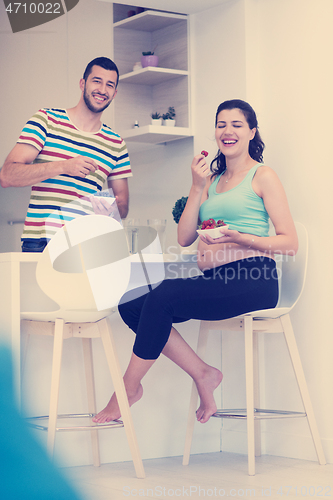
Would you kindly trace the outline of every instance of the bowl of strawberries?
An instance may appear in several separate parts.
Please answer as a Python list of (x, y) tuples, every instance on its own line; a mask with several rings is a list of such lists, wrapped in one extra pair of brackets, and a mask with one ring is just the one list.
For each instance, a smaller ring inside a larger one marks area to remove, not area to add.
[(211, 218), (202, 222), (202, 224), (198, 227), (197, 232), (200, 235), (205, 235), (203, 236), (209, 235), (211, 238), (216, 239), (224, 236), (224, 234), (220, 232), (220, 228), (223, 227), (227, 228), (230, 226), (227, 224), (223, 222), (225, 221), (221, 220), (215, 221), (216, 220)]

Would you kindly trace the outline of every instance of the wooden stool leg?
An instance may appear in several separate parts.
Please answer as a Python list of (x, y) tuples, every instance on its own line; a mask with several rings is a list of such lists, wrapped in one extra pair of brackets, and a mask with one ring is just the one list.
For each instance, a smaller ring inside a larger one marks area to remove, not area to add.
[(304, 406), (313, 440), (319, 462), (321, 465), (325, 465), (326, 461), (318, 429), (306, 381), (293, 330), (289, 314), (281, 317), (281, 321), (284, 331), (286, 341), (292, 362)]
[[(188, 465), (189, 463), (190, 453), (193, 434), (195, 422), (196, 410), (198, 395), (197, 389), (195, 383), (193, 382), (192, 386), (189, 409), (187, 425), (183, 458), (183, 465)], [(197, 351), (197, 355), (202, 359), (204, 359), (207, 343), (209, 331), (209, 323), (201, 321), (200, 326), (198, 340)]]
[(116, 351), (114, 341), (110, 324), (108, 319), (103, 319), (98, 324), (100, 333), (112, 379), (123, 422), (133, 460), (137, 478), (144, 478), (145, 474), (136, 436), (127, 396), (119, 363)]
[(248, 316), (244, 316), (244, 323), (245, 345), (245, 361), (246, 383), (246, 396), (247, 418), (247, 427), (248, 449), (248, 475), (255, 475), (255, 442), (254, 419), (254, 385), (253, 387), (254, 379), (253, 356), (253, 330), (252, 317)]
[[(88, 404), (88, 409), (89, 413), (94, 414), (96, 413), (96, 400), (95, 391), (94, 372), (93, 368), (92, 345), (92, 338), (82, 338), (82, 342), (84, 363), (85, 369), (86, 381)], [(92, 447), (93, 461), (94, 466), (100, 466), (100, 455), (99, 450), (98, 431), (94, 429), (91, 432)]]
[(21, 360), (21, 377), (23, 380), (26, 364), (27, 355), (30, 339), (30, 334), (26, 333), (28, 334), (21, 334), (22, 349)]
[(198, 394), (196, 386), (193, 381), (192, 386), (190, 400), (188, 416), (186, 432), (184, 451), (183, 456), (183, 460), (182, 465), (188, 465), (189, 463), (190, 453), (191, 447), (194, 428), (195, 422), (195, 415), (198, 398)]
[(58, 409), (59, 390), (60, 380), (60, 375), (63, 343), (64, 325), (64, 320), (60, 319), (56, 319), (54, 329), (54, 338), (53, 355), (52, 370), (51, 387), (50, 396), (49, 419), (47, 442), (47, 448), (50, 455), (53, 457), (56, 428)]
[[(254, 371), (254, 404), (255, 408), (260, 408), (260, 397), (259, 374), (259, 345), (258, 332), (253, 331), (253, 349)], [(261, 456), (261, 423), (260, 419), (254, 419), (255, 444), (255, 457)]]

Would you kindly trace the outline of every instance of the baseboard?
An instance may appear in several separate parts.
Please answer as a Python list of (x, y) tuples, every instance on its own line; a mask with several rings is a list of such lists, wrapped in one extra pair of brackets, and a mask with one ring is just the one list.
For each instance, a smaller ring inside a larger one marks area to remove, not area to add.
[[(317, 461), (317, 457), (311, 435), (293, 434), (289, 434), (285, 432), (261, 432), (262, 450), (262, 454), (267, 455), (280, 456), (289, 458), (302, 459), (312, 461)], [(246, 430), (240, 430), (222, 429), (221, 434), (221, 451), (244, 454), (247, 454), (247, 434)], [(327, 463), (333, 463), (333, 439), (322, 439), (322, 444)]]

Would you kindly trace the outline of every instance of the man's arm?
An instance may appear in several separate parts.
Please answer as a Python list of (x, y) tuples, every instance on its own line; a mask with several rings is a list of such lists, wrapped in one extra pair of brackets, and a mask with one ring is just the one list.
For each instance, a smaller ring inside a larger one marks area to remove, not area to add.
[(98, 168), (96, 162), (87, 157), (79, 156), (66, 160), (32, 164), (39, 152), (35, 147), (29, 144), (17, 143), (7, 157), (3, 166), (0, 172), (0, 183), (2, 187), (20, 187), (31, 186), (44, 180), (55, 177), (61, 174), (65, 174), (73, 176), (84, 177)]
[(113, 190), (114, 194), (117, 198), (117, 205), (120, 216), (123, 220), (127, 216), (129, 207), (129, 196), (128, 181), (126, 177), (122, 179), (108, 179), (108, 187)]

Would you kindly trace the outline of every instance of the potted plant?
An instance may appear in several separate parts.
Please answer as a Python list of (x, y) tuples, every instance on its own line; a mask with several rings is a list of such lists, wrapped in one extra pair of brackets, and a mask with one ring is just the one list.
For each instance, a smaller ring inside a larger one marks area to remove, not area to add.
[(160, 113), (159, 112), (155, 112), (151, 114), (151, 124), (154, 125), (162, 125), (162, 118)]
[(168, 109), (168, 111), (162, 115), (163, 120), (163, 124), (167, 126), (174, 126), (175, 124), (175, 115), (176, 117), (175, 108), (172, 106), (171, 105)]
[(157, 67), (158, 65), (158, 56), (156, 55), (154, 55), (154, 51), (149, 51), (145, 52), (142, 52), (141, 61), (142, 67), (144, 68), (150, 66)]
[(174, 221), (178, 224), (181, 216), (186, 205), (188, 198), (189, 197), (183, 197), (179, 199), (178, 199), (175, 204), (172, 210), (172, 213)]
[[(172, 213), (174, 221), (178, 224), (188, 199), (188, 197), (181, 197), (181, 198), (177, 200), (172, 210)], [(195, 254), (197, 249), (198, 242), (197, 238), (192, 244), (186, 247), (180, 247), (180, 252), (183, 254)]]

